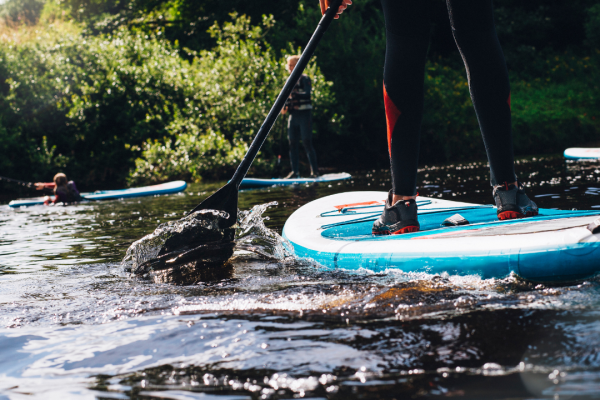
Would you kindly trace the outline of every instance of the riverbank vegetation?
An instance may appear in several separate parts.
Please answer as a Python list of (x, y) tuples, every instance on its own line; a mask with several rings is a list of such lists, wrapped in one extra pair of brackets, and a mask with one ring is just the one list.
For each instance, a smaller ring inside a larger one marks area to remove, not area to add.
[[(299, 52), (321, 17), (317, 6), (306, 0), (265, 1), (160, 0), (7, 0), (0, 9), (0, 175), (26, 180), (49, 180), (57, 169), (65, 170), (85, 188), (114, 187), (130, 183), (150, 183), (179, 178), (189, 180), (226, 179), (237, 165), (288, 75), (283, 68), (285, 56)], [(600, 4), (592, 0), (564, 2), (496, 0), (497, 26), (511, 74), (514, 135), (516, 154), (561, 152), (565, 147), (588, 144), (600, 141)], [(321, 166), (343, 168), (379, 168), (388, 165), (382, 95), (382, 66), (386, 43), (379, 0), (357, 0), (348, 13), (331, 27), (307, 70), (313, 81), (315, 143)], [(474, 159), (485, 157), (462, 63), (451, 36), (443, 0), (432, 0), (432, 39), (426, 70), (426, 103), (422, 134), (421, 160), (426, 163)], [(269, 176), (277, 155), (281, 152), (280, 139), (284, 122), (281, 118), (254, 164), (254, 174)]]

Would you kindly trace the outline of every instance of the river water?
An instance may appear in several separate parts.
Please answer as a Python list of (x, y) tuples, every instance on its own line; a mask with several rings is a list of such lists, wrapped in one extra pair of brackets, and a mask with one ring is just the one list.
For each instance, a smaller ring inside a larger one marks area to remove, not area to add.
[[(354, 190), (387, 190), (390, 184), (387, 171), (361, 171), (348, 182), (241, 192), (239, 208), (243, 210), (273, 202), (259, 219), (260, 209), (254, 209), (254, 222), (246, 226), (257, 254), (237, 250), (232, 265), (219, 278), (193, 285), (157, 284), (131, 277), (120, 264), (128, 246), (161, 223), (180, 218), (223, 183), (193, 184), (184, 194), (53, 207), (39, 206), (14, 210), (0, 205), (0, 400), (9, 399), (262, 399), (321, 398), (337, 399), (422, 398), (448, 397), (513, 399), (524, 398), (576, 399), (600, 397), (600, 282), (597, 278), (560, 287), (533, 284), (514, 278), (483, 280), (475, 276), (407, 274), (391, 270), (376, 275), (368, 271), (331, 270), (285, 254), (276, 242), (287, 217), (300, 206), (325, 195)], [(539, 206), (547, 208), (600, 209), (600, 163), (573, 163), (556, 156), (518, 159), (518, 174)], [(424, 167), (419, 171), (420, 195), (488, 204), (492, 201), (485, 162)]]

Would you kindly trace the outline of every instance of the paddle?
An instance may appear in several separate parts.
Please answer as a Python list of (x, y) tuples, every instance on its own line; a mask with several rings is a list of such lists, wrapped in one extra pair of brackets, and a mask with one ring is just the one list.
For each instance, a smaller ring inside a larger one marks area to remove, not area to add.
[(31, 188), (35, 187), (35, 184), (32, 182), (27, 182), (19, 180), (6, 177), (0, 176), (0, 180), (4, 180), (9, 182), (16, 183), (22, 185), (26, 187), (30, 187)]
[(194, 208), (192, 212), (209, 209), (225, 211), (229, 216), (219, 226), (224, 229), (232, 226), (237, 222), (238, 202), (238, 194), (239, 186), (264, 142), (290, 94), (306, 67), (316, 47), (335, 16), (343, 0), (333, 0), (320, 21), (305, 49), (262, 125), (243, 159), (229, 182)]

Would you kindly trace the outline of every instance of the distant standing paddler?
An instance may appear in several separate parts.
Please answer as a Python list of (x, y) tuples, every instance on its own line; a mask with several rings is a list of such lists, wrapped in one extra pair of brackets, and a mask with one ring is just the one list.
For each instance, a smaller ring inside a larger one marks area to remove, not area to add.
[[(282, 114), (290, 113), (288, 120), (288, 135), (290, 150), (290, 159), (292, 171), (285, 177), (288, 179), (296, 177), (300, 177), (299, 164), (299, 143), (300, 137), (306, 151), (310, 165), (311, 171), (311, 177), (318, 177), (318, 172), (317, 157), (312, 142), (312, 115), (311, 92), (311, 81), (309, 77), (303, 74), (296, 84), (282, 111)], [(290, 74), (295, 67), (300, 57), (299, 55), (294, 55), (287, 58), (287, 69)]]
[(35, 183), (36, 190), (41, 190), (48, 189), (54, 191), (55, 197), (52, 201), (49, 196), (43, 204), (47, 205), (51, 203), (55, 204), (61, 202), (66, 204), (81, 201), (82, 198), (76, 186), (74, 181), (68, 181), (66, 175), (63, 173), (57, 173), (54, 177), (53, 182), (47, 183)]

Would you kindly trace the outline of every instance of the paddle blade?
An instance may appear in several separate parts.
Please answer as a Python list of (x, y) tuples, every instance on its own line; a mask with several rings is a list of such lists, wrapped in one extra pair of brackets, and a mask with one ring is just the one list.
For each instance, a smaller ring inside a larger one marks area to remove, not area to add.
[(208, 209), (224, 211), (228, 213), (229, 217), (221, 223), (219, 225), (222, 229), (231, 227), (237, 222), (238, 200), (238, 188), (234, 183), (229, 182), (203, 201), (191, 211), (193, 212)]

